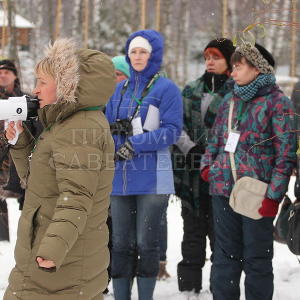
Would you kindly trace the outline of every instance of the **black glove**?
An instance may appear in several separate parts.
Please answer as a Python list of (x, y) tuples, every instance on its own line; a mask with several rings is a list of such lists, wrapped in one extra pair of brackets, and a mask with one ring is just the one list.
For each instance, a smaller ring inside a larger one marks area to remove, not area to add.
[(116, 153), (115, 154), (115, 161), (120, 160), (128, 160), (132, 159), (134, 154), (134, 150), (130, 142), (128, 141), (121, 145), (120, 147)]
[(117, 121), (111, 124), (110, 125), (111, 134), (114, 135), (123, 135), (130, 136), (132, 135), (133, 129), (130, 121), (126, 119), (122, 119), (122, 120)]
[(204, 152), (205, 152), (205, 148), (202, 146), (196, 144), (195, 146), (190, 149), (186, 156), (185, 162), (187, 167), (190, 169), (199, 169), (200, 167), (201, 157)]

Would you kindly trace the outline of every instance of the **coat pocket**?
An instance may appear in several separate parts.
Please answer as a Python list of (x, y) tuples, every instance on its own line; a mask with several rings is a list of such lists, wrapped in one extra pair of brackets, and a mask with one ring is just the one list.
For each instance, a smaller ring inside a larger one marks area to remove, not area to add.
[(259, 155), (274, 155), (274, 151), (273, 140), (269, 133), (265, 133), (249, 132), (247, 136), (245, 144), (247, 145), (246, 149), (244, 149), (248, 152), (252, 154)]
[(35, 220), (36, 217), (40, 208), (40, 204), (35, 206), (30, 206), (32, 207), (25, 206), (19, 221), (17, 235), (18, 239), (17, 240), (17, 244), (22, 247), (26, 249), (31, 250), (34, 239), (34, 235), (36, 223)]
[(29, 207), (26, 204), (23, 210), (22, 214), (19, 220), (17, 235), (17, 240), (15, 250), (15, 254), (16, 264), (21, 271), (27, 272), (29, 266), (32, 250), (33, 237), (34, 229), (34, 220), (39, 210), (40, 205), (33, 206)]

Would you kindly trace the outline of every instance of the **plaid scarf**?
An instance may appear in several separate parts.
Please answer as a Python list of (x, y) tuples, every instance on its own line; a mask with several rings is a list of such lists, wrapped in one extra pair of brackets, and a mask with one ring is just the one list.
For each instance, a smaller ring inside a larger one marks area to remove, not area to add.
[(235, 83), (234, 88), (234, 94), (241, 98), (242, 100), (247, 101), (248, 101), (254, 98), (257, 93), (258, 90), (263, 87), (268, 86), (275, 84), (276, 80), (274, 75), (272, 74), (261, 74), (257, 76), (257, 78), (247, 85), (243, 86), (240, 86)]

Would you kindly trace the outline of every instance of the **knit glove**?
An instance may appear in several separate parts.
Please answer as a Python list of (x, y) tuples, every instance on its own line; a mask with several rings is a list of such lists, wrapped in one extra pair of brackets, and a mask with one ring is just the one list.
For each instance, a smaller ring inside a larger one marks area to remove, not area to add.
[(210, 168), (209, 166), (205, 166), (200, 175), (202, 179), (206, 182), (209, 182), (209, 176)]
[(204, 147), (202, 147), (197, 144), (195, 146), (190, 149), (186, 156), (185, 160), (186, 166), (190, 169), (194, 170), (195, 169), (199, 169), (200, 167), (201, 157), (204, 152)]
[(130, 142), (128, 141), (127, 141), (122, 145), (121, 145), (117, 152), (115, 154), (115, 161), (122, 160), (128, 160), (132, 159), (134, 154), (134, 150)]
[(279, 204), (280, 203), (276, 201), (268, 198), (266, 198), (262, 201), (262, 205), (259, 209), (258, 212), (264, 217), (275, 217), (278, 211)]

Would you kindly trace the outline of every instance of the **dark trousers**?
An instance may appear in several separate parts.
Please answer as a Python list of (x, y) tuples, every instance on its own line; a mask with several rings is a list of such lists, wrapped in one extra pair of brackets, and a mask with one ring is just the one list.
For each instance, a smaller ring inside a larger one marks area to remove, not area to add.
[[(271, 300), (273, 293), (273, 270), (272, 266), (273, 250), (273, 222), (274, 218), (264, 218), (257, 220), (250, 219), (234, 212), (229, 205), (229, 198), (220, 196), (212, 196), (215, 238), (214, 253), (211, 278), (213, 297), (214, 300), (236, 300), (240, 299), (240, 282), (241, 272), (245, 271), (245, 294), (247, 300)], [(252, 199), (245, 199), (246, 202)]]
[(179, 263), (177, 267), (178, 286), (180, 291), (192, 291), (199, 293), (202, 288), (202, 268), (204, 267), (206, 259), (206, 238), (209, 237), (211, 250), (213, 251), (213, 225), (211, 201), (211, 197), (207, 194), (203, 193), (199, 202), (200, 206), (197, 215), (187, 207), (182, 206), (183, 230), (184, 231), (181, 249), (183, 259)]
[(1, 200), (0, 198), (0, 241), (9, 241), (9, 236), (8, 219), (8, 213), (6, 200)]

